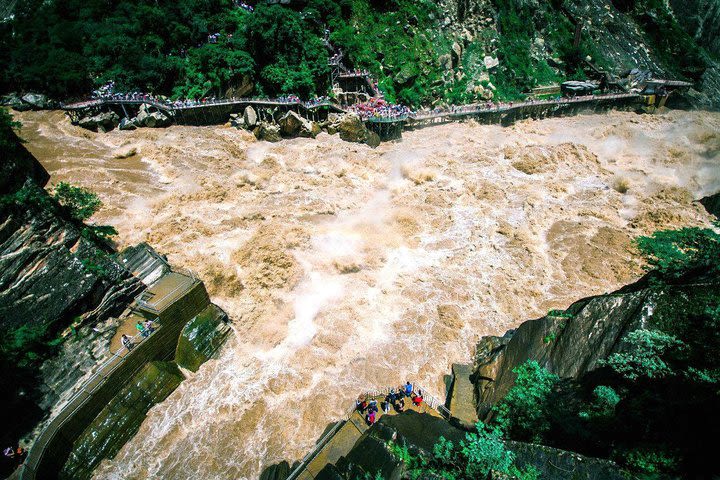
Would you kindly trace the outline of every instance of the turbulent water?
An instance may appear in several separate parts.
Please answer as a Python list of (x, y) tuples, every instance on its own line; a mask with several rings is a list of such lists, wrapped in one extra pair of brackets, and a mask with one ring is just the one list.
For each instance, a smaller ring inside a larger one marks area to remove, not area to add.
[(94, 220), (117, 226), (121, 246), (147, 240), (172, 262), (199, 272), (214, 299), (232, 316), (235, 334), (217, 359), (206, 363), (161, 404), (153, 408), (135, 438), (96, 471), (96, 478), (141, 478), (196, 479), (256, 478), (265, 465), (302, 457), (330, 422), (342, 415), (359, 391), (413, 380), (440, 397), (444, 392), (443, 376), (453, 362), (467, 362), (480, 335), (501, 333), (552, 308), (562, 308), (580, 297), (606, 292), (638, 277), (643, 270), (630, 240), (659, 228), (707, 224), (709, 217), (694, 200), (720, 189), (720, 114), (675, 112), (657, 116), (616, 113), (524, 122), (510, 128), (458, 123), (406, 133), (403, 140), (372, 149), (323, 134), (316, 140), (298, 139), (272, 144), (257, 142), (249, 133), (225, 127), (186, 127), (97, 134), (74, 127), (58, 112), (19, 113), (28, 147), (52, 173), (52, 181), (66, 180), (97, 190), (105, 204)]

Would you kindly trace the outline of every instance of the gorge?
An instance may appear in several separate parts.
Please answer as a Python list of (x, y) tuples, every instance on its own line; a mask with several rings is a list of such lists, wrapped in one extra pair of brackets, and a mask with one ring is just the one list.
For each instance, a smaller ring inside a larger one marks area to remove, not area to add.
[(116, 226), (122, 246), (148, 240), (174, 264), (197, 271), (212, 297), (231, 317), (234, 333), (218, 359), (207, 362), (162, 403), (151, 410), (136, 436), (110, 461), (103, 462), (94, 475), (98, 478), (176, 477), (191, 474), (207, 478), (256, 477), (268, 464), (302, 457), (329, 422), (340, 416), (359, 391), (414, 380), (442, 396), (450, 363), (467, 363), (481, 335), (498, 334), (550, 309), (566, 307), (580, 297), (612, 291), (643, 273), (631, 239), (658, 229), (707, 224), (712, 217), (694, 200), (717, 191), (718, 114), (703, 112), (674, 112), (651, 116), (624, 112), (521, 122), (510, 128), (464, 124), (442, 126), (407, 134), (401, 143), (387, 143), (374, 150), (322, 134), (316, 140), (296, 139), (277, 144), (256, 141), (249, 133), (223, 127), (173, 127), (156, 131), (92, 133), (71, 125), (59, 112), (25, 112), (18, 115), (29, 150), (45, 165), (54, 181), (70, 181), (97, 191), (105, 205), (94, 219)]

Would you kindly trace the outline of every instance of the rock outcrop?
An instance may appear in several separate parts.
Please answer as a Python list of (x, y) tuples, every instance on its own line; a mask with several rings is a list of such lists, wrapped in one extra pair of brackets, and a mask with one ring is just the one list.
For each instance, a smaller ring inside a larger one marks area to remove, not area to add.
[(227, 314), (216, 305), (210, 303), (208, 307), (186, 324), (179, 339), (175, 357), (176, 363), (180, 366), (194, 372), (206, 361), (212, 357), (222, 345), (230, 331)]
[(254, 128), (253, 132), (255, 136), (258, 140), (264, 140), (270, 142), (277, 142), (282, 140), (280, 132), (280, 127), (269, 123), (261, 122)]
[(479, 419), (485, 418), (490, 408), (505, 396), (514, 383), (515, 375), (512, 370), (529, 359), (537, 360), (541, 365), (562, 378), (578, 378), (598, 367), (599, 361), (616, 352), (623, 351), (622, 339), (630, 332), (640, 327), (652, 307), (652, 293), (645, 288), (623, 293), (594, 297), (578, 301), (572, 305), (560, 316), (547, 316), (521, 324), (506, 342), (496, 337), (484, 337), (478, 346), (475, 362), (475, 372)]
[(368, 130), (363, 121), (356, 114), (346, 114), (340, 118), (337, 129), (341, 138), (346, 141), (360, 143), (365, 143), (373, 147), (379, 146), (380, 140), (378, 135)]
[(137, 115), (131, 122), (137, 126), (140, 126), (152, 128), (160, 128), (169, 126), (172, 122), (172, 119), (167, 115), (156, 108), (148, 104), (142, 104)]
[(144, 367), (108, 404), (75, 442), (69, 458), (59, 475), (60, 479), (89, 479), (94, 469), (103, 458), (112, 458), (128, 440), (134, 436), (142, 423), (149, 409), (154, 405), (162, 401), (177, 388), (184, 378), (173, 362), (151, 362)]
[[(93, 345), (114, 326), (106, 324), (109, 317), (119, 315), (142, 289), (142, 284), (113, 260), (109, 247), (82, 233), (82, 225), (63, 216), (55, 201), (40, 187), (48, 181), (47, 172), (19, 144), (6, 150), (10, 155), (2, 164), (3, 172), (0, 193), (8, 200), (0, 205), (0, 325), (7, 345), (12, 345), (12, 349), (3, 352), (2, 375), (5, 380), (1, 410), (15, 420), (4, 427), (2, 442), (15, 443), (20, 435), (28, 432), (56, 401), (85, 371), (82, 366), (87, 358), (92, 357)], [(63, 347), (50, 348), (44, 343), (57, 336)], [(52, 365), (52, 360), (61, 357), (66, 349), (73, 357)]]
[(104, 112), (91, 116), (82, 118), (78, 121), (78, 125), (84, 128), (94, 131), (109, 132), (119, 125), (120, 121), (119, 116), (114, 112), (110, 111), (108, 112)]
[[(404, 469), (401, 461), (392, 454), (387, 446), (388, 441), (408, 447), (409, 451), (415, 453), (421, 451), (428, 455), (432, 454), (434, 445), (443, 437), (457, 445), (465, 438), (465, 431), (454, 427), (443, 419), (431, 415), (408, 411), (400, 415), (384, 416), (361, 437), (347, 455), (341, 458), (333, 465), (328, 465), (316, 476), (316, 480), (349, 480), (359, 478), (377, 478), (399, 480), (403, 476)], [(531, 465), (539, 471), (539, 478), (550, 480), (599, 480), (603, 479), (618, 480), (625, 478), (625, 473), (613, 462), (542, 446), (518, 442), (507, 442), (505, 446), (515, 454), (515, 464), (522, 468)], [(501, 474), (491, 473), (490, 479), (508, 478)]]

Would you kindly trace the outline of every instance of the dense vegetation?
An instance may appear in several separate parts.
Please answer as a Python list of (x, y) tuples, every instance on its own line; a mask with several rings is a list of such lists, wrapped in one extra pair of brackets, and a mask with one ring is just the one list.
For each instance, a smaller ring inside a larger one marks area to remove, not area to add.
[(488, 424), (478, 423), (477, 433), (469, 434), (466, 441), (456, 446), (443, 439), (436, 445), (433, 455), (414, 456), (395, 445), (391, 449), (407, 466), (411, 478), (421, 478), (433, 474), (432, 478), (483, 478), (490, 469), (519, 478), (533, 478), (535, 471), (520, 472), (514, 467), (512, 453), (505, 449), (501, 439), (538, 443), (597, 457), (613, 459), (642, 479), (665, 474), (694, 478), (708, 478), (717, 471), (713, 453), (714, 444), (704, 435), (720, 431), (720, 414), (717, 410), (720, 378), (720, 236), (714, 229), (684, 228), (660, 232), (637, 240), (638, 247), (648, 261), (653, 281), (649, 282), (654, 310), (647, 325), (626, 335), (623, 349), (604, 360), (599, 368), (576, 380), (560, 379), (530, 359), (515, 369), (516, 382), (504, 399), (494, 407)]
[[(292, 3), (290, 7), (256, 2), (254, 13), (235, 5), (234, 0), (119, 0), (31, 0), (17, 3), (14, 19), (0, 23), (0, 60), (5, 67), (0, 74), (0, 91), (36, 90), (61, 98), (87, 95), (90, 90), (113, 79), (120, 91), (138, 90), (182, 97), (222, 96), (238, 85), (254, 85), (253, 94), (272, 96), (291, 92), (304, 97), (329, 93), (328, 48), (324, 45), (325, 29), (331, 31), (330, 40), (335, 47), (344, 49), (347, 67), (369, 69), (390, 100), (413, 105), (428, 104), (441, 100), (456, 103), (480, 99), (477, 89), (494, 84), (498, 98), (516, 98), (533, 87), (569, 78), (584, 78), (583, 59), (589, 55), (599, 67), (607, 64), (585, 33), (578, 47), (573, 46), (574, 25), (563, 12), (565, 1), (492, 0), (497, 30), (489, 27), (468, 42), (451, 35), (442, 19), (445, 15), (436, 1), (316, 0)], [(648, 33), (659, 55), (681, 75), (697, 78), (704, 68), (703, 54), (659, 0), (617, 0), (618, 7), (633, 17)], [(455, 41), (461, 42), (461, 58), (452, 58), (452, 69), (440, 59), (449, 56)], [(483, 64), (484, 55), (498, 56), (501, 65), (488, 71)]]

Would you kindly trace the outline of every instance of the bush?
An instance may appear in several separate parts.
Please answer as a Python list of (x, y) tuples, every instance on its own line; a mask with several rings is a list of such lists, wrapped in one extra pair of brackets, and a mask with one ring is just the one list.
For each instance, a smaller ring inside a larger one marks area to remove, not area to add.
[(684, 347), (684, 343), (673, 336), (658, 330), (651, 330), (639, 329), (630, 333), (623, 341), (629, 346), (629, 352), (615, 353), (599, 363), (603, 365), (607, 365), (623, 377), (633, 381), (642, 378), (660, 378), (670, 375), (673, 371), (668, 363), (662, 357), (672, 351)]
[(65, 182), (59, 182), (54, 188), (53, 193), (53, 197), (62, 206), (66, 209), (70, 217), (78, 221), (83, 221), (89, 218), (101, 207), (102, 203), (97, 194), (87, 189), (71, 185)]
[(598, 385), (593, 392), (593, 400), (588, 410), (582, 411), (580, 413), (581, 418), (590, 419), (605, 419), (610, 418), (614, 415), (616, 405), (620, 402), (620, 397), (615, 390), (611, 387), (603, 385)]
[(666, 281), (676, 280), (691, 272), (704, 272), (711, 275), (720, 273), (720, 235), (712, 230), (692, 227), (675, 230), (668, 230), (658, 231), (649, 236), (640, 236), (635, 243), (648, 263), (648, 269), (658, 272), (662, 279)]
[(467, 434), (457, 447), (453, 443), (443, 437), (434, 445), (432, 457), (413, 455), (406, 446), (401, 446), (391, 443), (390, 450), (396, 458), (402, 461), (405, 466), (408, 475), (410, 479), (441, 478), (449, 480), (460, 479), (472, 479), (485, 478), (491, 471), (500, 474), (504, 474), (511, 478), (522, 480), (537, 480), (538, 472), (532, 466), (525, 470), (521, 470), (514, 465), (515, 456), (504, 444), (502, 432), (498, 427), (489, 426), (481, 422), (477, 422), (475, 431)]
[(555, 384), (559, 381), (558, 377), (539, 365), (537, 361), (529, 360), (512, 370), (517, 376), (514, 385), (502, 401), (494, 407), (495, 414), (494, 421), (515, 440), (539, 441), (543, 433), (549, 429), (550, 425), (547, 414), (547, 400)]

